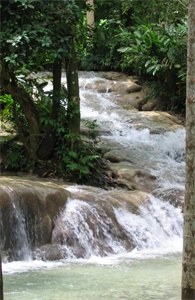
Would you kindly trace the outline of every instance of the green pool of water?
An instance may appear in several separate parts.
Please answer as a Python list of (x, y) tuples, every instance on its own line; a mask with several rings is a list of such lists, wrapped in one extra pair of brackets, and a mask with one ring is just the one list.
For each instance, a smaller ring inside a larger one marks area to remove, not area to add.
[(125, 300), (125, 299), (132, 300), (178, 300), (181, 296), (180, 292), (181, 286), (181, 256), (168, 257), (149, 259), (121, 260), (121, 262), (116, 264), (105, 264), (74, 262), (64, 262), (49, 269), (42, 267), (37, 270), (18, 272), (11, 274), (4, 273), (4, 284), (5, 300), (11, 300), (15, 299), (24, 300), (93, 300), (112, 300), (116, 299)]

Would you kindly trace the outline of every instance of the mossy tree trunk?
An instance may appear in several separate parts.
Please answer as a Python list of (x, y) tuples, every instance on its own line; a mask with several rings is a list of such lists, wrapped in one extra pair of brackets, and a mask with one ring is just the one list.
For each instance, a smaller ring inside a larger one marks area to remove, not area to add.
[(185, 202), (184, 213), (183, 256), (182, 285), (182, 300), (195, 300), (195, 0), (189, 0), (188, 16), (189, 20), (188, 38), (187, 73), (187, 86), (186, 109), (186, 181)]

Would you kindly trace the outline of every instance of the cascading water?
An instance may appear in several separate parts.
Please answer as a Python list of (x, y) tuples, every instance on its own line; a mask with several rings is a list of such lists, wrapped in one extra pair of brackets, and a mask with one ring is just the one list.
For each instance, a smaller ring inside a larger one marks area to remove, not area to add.
[(7, 192), (10, 196), (11, 205), (11, 209), (9, 213), (9, 219), (4, 222), (5, 223), (10, 227), (10, 237), (6, 236), (6, 234), (7, 228), (4, 227), (2, 222), (3, 218), (2, 213), (0, 217), (1, 231), (1, 240), (2, 248), (4, 248), (5, 244), (9, 244), (5, 246), (7, 246), (12, 253), (7, 253), (6, 256), (11, 257), (15, 260), (30, 260), (31, 258), (31, 248), (30, 241), (26, 227), (25, 217), (23, 208), (21, 208), (18, 199), (17, 195), (14, 195), (13, 191), (8, 187), (9, 188), (5, 188)]
[[(108, 192), (101, 190), (95, 201), (90, 203), (80, 199), (70, 199), (56, 223), (53, 234), (53, 243), (60, 243), (65, 258), (74, 258), (78, 257), (89, 258), (93, 256), (106, 256), (128, 252), (135, 248), (140, 250), (154, 248), (170, 248), (168, 244), (175, 240), (179, 250), (181, 250), (182, 220), (181, 207), (176, 208), (158, 198), (159, 193), (162, 196), (184, 190), (184, 146), (185, 130), (181, 128), (174, 131), (168, 131), (161, 133), (154, 133), (147, 128), (137, 130), (132, 120), (135, 120), (137, 112), (126, 110), (116, 104), (117, 93), (104, 91), (100, 93), (90, 87), (96, 82), (108, 87), (110, 82), (93, 72), (85, 73), (80, 73), (81, 118), (96, 121), (100, 132), (101, 146), (105, 144), (119, 151), (121, 156), (125, 157), (125, 164), (133, 165), (149, 173), (157, 178), (158, 185), (150, 197), (150, 205), (140, 205), (138, 212), (132, 213), (120, 204), (116, 207), (110, 203), (109, 208), (105, 208)], [(30, 249), (30, 243), (26, 228), (25, 214), (18, 206), (17, 201), (13, 201), (10, 225), (14, 222), (11, 240), (15, 250), (15, 258), (22, 259), (29, 257)], [(180, 245), (177, 244), (180, 239)]]
[(164, 203), (158, 199), (151, 197), (151, 202), (148, 207), (141, 206), (139, 215), (134, 214), (134, 215), (126, 211), (120, 209), (116, 211), (117, 218), (120, 224), (125, 228), (129, 235), (134, 239), (136, 246), (136, 250), (145, 250), (150, 249), (157, 250), (168, 252), (177, 251), (181, 250), (180, 247), (180, 242), (182, 230), (182, 219), (180, 209), (175, 209), (168, 203)]
[[(108, 197), (105, 201), (105, 194), (96, 195), (96, 201), (89, 203), (85, 201), (77, 199), (70, 199), (61, 215), (57, 219), (53, 233), (53, 242), (59, 242), (59, 236), (61, 241), (62, 247), (68, 259), (80, 257), (87, 259), (96, 256), (100, 257), (114, 255), (124, 254), (133, 250), (133, 254), (142, 250), (142, 253), (151, 251), (163, 254), (166, 253), (181, 252), (182, 226), (182, 219), (181, 210), (152, 196), (147, 206), (141, 204), (136, 212), (130, 212), (127, 208), (125, 203), (121, 203), (114, 201), (108, 204)], [(108, 192), (109, 198), (113, 197)], [(69, 189), (74, 191), (74, 188)]]
[[(101, 132), (107, 132), (100, 135), (102, 143), (108, 142), (121, 152), (126, 159), (128, 165), (128, 160), (156, 177), (159, 185), (153, 193), (158, 194), (165, 195), (171, 192), (176, 193), (179, 191), (183, 196), (184, 186), (185, 160), (185, 129), (181, 128), (174, 131), (170, 131), (158, 134), (150, 132), (149, 129), (136, 129), (130, 120), (135, 118), (136, 112), (128, 112), (115, 103), (116, 94), (112, 93), (107, 93), (101, 94), (87, 88), (90, 83), (96, 81), (101, 81), (105, 84), (107, 80), (101, 78), (92, 72), (89, 79), (82, 75), (80, 80), (81, 90), (81, 110), (82, 118), (90, 120), (96, 119)], [(162, 252), (171, 251), (181, 251), (182, 245), (182, 219), (181, 208), (174, 208), (171, 204), (158, 199), (151, 195), (150, 205), (146, 207), (141, 205), (139, 214), (133, 214), (123, 209), (114, 209), (117, 221), (121, 226), (129, 238), (133, 240), (137, 249), (163, 248)], [(124, 251), (122, 243), (119, 248), (113, 246), (111, 253), (119, 253)]]
[[(72, 194), (76, 195), (75, 191), (85, 195), (81, 197), (76, 196), (69, 199), (60, 216), (56, 219), (52, 237), (53, 243), (60, 242), (62, 251), (67, 260), (53, 263), (37, 261), (27, 264), (22, 263), (15, 265), (14, 263), (4, 264), (4, 273), (11, 273), (38, 269), (59, 268), (55, 275), (44, 274), (41, 289), (45, 282), (51, 280), (51, 287), (55, 285), (53, 278), (58, 278), (56, 287), (59, 297), (51, 291), (45, 298), (44, 293), (40, 296), (37, 291), (36, 296), (29, 289), (29, 283), (27, 291), (21, 299), (79, 299), (85, 300), (90, 299), (129, 299), (133, 300), (170, 299), (179, 300), (179, 270), (177, 258), (177, 268), (174, 274), (171, 260), (170, 267), (165, 271), (165, 275), (157, 274), (152, 277), (148, 268), (155, 270), (163, 270), (164, 262), (160, 260), (165, 257), (169, 266), (168, 256), (182, 251), (182, 206), (180, 202), (177, 208), (170, 203), (163, 200), (171, 193), (178, 194), (181, 200), (184, 194), (185, 150), (185, 130), (181, 128), (173, 131), (159, 132), (153, 131), (146, 128), (137, 128), (134, 124), (137, 112), (126, 110), (116, 103), (116, 93), (105, 92), (101, 93), (89, 88), (94, 81), (102, 82), (103, 86), (109, 85), (109, 81), (92, 72), (80, 72), (81, 117), (92, 121), (96, 120), (99, 127), (101, 146), (105, 144), (120, 152), (121, 156), (125, 157), (125, 164), (132, 165), (149, 173), (157, 178), (157, 185), (147, 200), (132, 210), (128, 210), (127, 201), (121, 202), (118, 198), (123, 191), (106, 191), (99, 189), (93, 189), (93, 197), (89, 196), (92, 191), (83, 186), (74, 186), (67, 188)], [(116, 269), (106, 269), (96, 268), (95, 265), (106, 264), (124, 263), (124, 259), (127, 264)], [(131, 259), (140, 259), (144, 260), (152, 257), (149, 263), (143, 263), (143, 267), (138, 264), (131, 264)], [(165, 293), (167, 286), (177, 277), (178, 282), (174, 283), (177, 288), (170, 287), (170, 292)], [(96, 283), (95, 276), (88, 264), (96, 262), (92, 265), (99, 279)], [(63, 272), (68, 272), (65, 287)], [(74, 264), (79, 261), (86, 264), (79, 267)], [(158, 287), (153, 284), (158, 276), (159, 279)], [(82, 279), (85, 275), (85, 284), (82, 289)], [(32, 278), (32, 287), (35, 283), (36, 279)], [(148, 286), (153, 290), (153, 294), (149, 291)], [(104, 279), (106, 286), (100, 283)], [(14, 299), (9, 292), (9, 299)], [(165, 285), (161, 282), (167, 278)], [(129, 289), (124, 287), (125, 281)], [(61, 266), (65, 266), (65, 271), (62, 270)], [(26, 280), (21, 276), (21, 282)], [(137, 282), (141, 282), (138, 289)], [(77, 285), (79, 289), (78, 294), (76, 289)], [(108, 282), (113, 282), (111, 287)], [(21, 229), (25, 229), (21, 223)], [(109, 274), (109, 280), (105, 274)], [(141, 273), (137, 272), (141, 268)], [(23, 220), (22, 216), (18, 219)], [(135, 282), (131, 281), (135, 278)]]
[[(121, 239), (121, 241), (114, 239), (111, 231), (115, 231), (116, 229), (111, 218), (100, 208), (80, 200), (72, 200), (67, 203), (66, 208), (62, 214), (62, 218), (60, 224), (63, 229), (61, 232), (61, 235), (65, 230), (64, 240), (61, 242), (65, 245), (64, 247), (67, 251), (69, 258), (73, 258), (80, 257), (89, 258), (94, 255), (99, 256), (106, 256), (110, 254), (115, 253), (115, 254), (125, 252), (125, 248)], [(55, 235), (55, 229), (54, 232)]]
[(184, 160), (185, 152), (184, 142), (185, 136), (185, 130), (181, 128), (174, 131), (170, 131), (159, 133), (153, 132), (147, 128), (141, 129), (136, 129), (132, 120), (135, 120), (137, 112), (127, 111), (120, 106), (115, 101), (117, 94), (108, 92), (100, 93), (90, 87), (96, 82), (109, 86), (109, 81), (94, 73), (80, 73), (81, 118), (97, 122), (100, 132), (101, 145), (108, 144), (113, 148), (118, 150), (125, 159), (126, 164), (133, 164), (139, 168), (153, 175), (157, 178), (158, 186), (154, 191), (154, 195), (150, 195), (150, 204), (145, 206), (141, 205), (138, 212), (134, 213), (130, 212), (125, 208), (117, 208), (111, 205), (108, 212), (105, 209), (104, 203), (107, 192), (102, 191), (98, 197), (97, 194), (98, 204), (96, 202), (90, 203), (80, 199), (70, 199), (55, 226), (53, 242), (60, 242), (66, 258), (74, 258), (78, 257), (89, 258), (92, 256), (106, 256), (128, 252), (133, 249), (140, 250), (146, 250), (155, 249), (159, 252), (177, 251), (181, 251), (182, 237), (182, 225), (181, 202), (180, 207), (176, 208), (169, 203), (165, 202), (158, 198), (159, 194), (166, 196), (169, 193), (179, 193), (183, 194), (184, 188), (184, 169), (185, 164)]
[[(141, 129), (136, 129), (131, 119), (136, 119), (136, 112), (125, 110), (115, 103), (116, 94), (111, 93), (99, 94), (95, 91), (81, 89), (82, 109), (82, 118), (93, 120), (96, 119), (99, 126), (103, 131), (107, 131), (106, 134), (102, 134), (101, 137), (102, 141), (110, 141), (110, 144), (123, 153), (127, 160), (132, 161), (139, 166), (157, 177), (159, 182), (159, 188), (169, 188), (174, 187), (184, 190), (184, 174), (185, 170), (184, 166), (185, 146), (185, 129), (179, 129), (173, 132), (171, 131), (159, 134), (150, 132), (147, 128), (140, 130)], [(81, 86), (85, 87), (89, 79), (82, 78), (81, 82)], [(97, 75), (91, 72), (91, 80), (98, 80)]]

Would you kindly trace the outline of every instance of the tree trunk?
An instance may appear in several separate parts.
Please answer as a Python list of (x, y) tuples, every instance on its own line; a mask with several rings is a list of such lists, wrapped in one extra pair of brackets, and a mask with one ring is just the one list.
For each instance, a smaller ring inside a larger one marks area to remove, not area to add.
[(72, 38), (71, 43), (70, 54), (68, 58), (66, 60), (66, 73), (67, 79), (68, 101), (68, 105), (67, 109), (68, 117), (68, 126), (69, 132), (72, 137), (71, 138), (71, 145), (73, 146), (74, 141), (76, 136), (81, 133), (80, 132), (80, 105), (79, 88), (78, 71), (76, 54), (74, 41)]
[[(26, 119), (28, 127), (26, 133), (24, 130), (24, 124), (19, 120), (17, 112), (16, 105), (14, 105), (14, 116), (15, 122), (18, 128), (18, 132), (21, 140), (28, 153), (29, 157), (34, 161), (37, 159), (41, 159), (46, 160), (50, 158), (53, 152), (54, 147), (55, 143), (55, 137), (52, 132), (53, 128), (50, 123), (43, 133), (39, 120), (39, 115), (36, 106), (35, 102), (29, 94), (21, 87), (17, 85), (17, 81), (14, 76), (14, 72), (10, 75), (7, 67), (5, 62), (2, 59), (1, 63), (2, 69), (1, 73), (2, 77), (2, 86), (5, 92), (11, 95), (15, 102), (15, 104), (19, 103), (21, 109)], [(54, 120), (56, 120), (60, 105), (61, 74), (61, 61), (56, 59), (54, 63), (53, 70), (53, 102), (51, 115), (50, 117)]]
[(61, 86), (62, 65), (61, 59), (56, 59), (54, 60), (53, 69), (53, 102), (51, 115), (51, 119), (56, 120), (58, 116), (60, 105)]
[(94, 27), (95, 23), (94, 12), (94, 0), (87, 0), (86, 3), (88, 5), (90, 5), (90, 9), (92, 10), (88, 11), (87, 11), (86, 15), (87, 19), (87, 25), (91, 27)]
[(1, 252), (0, 255), (0, 300), (3, 300), (3, 282), (2, 269), (2, 265)]
[(182, 300), (190, 300), (195, 299), (195, 0), (189, 0), (189, 20), (188, 43), (188, 52), (187, 59), (188, 57), (187, 68), (187, 86), (186, 109), (186, 183), (185, 204), (184, 213), (183, 256), (182, 283)]
[[(31, 97), (25, 90), (17, 85), (17, 81), (14, 75), (14, 73), (10, 73), (6, 64), (2, 59), (1, 62), (1, 74), (2, 78), (1, 82), (3, 90), (7, 93), (11, 95), (14, 100), (20, 104), (20, 107), (25, 116), (27, 122), (28, 130), (28, 135), (24, 132), (22, 123), (19, 132), (21, 136), (21, 140), (23, 141), (27, 151), (31, 159), (35, 159), (37, 150), (40, 142), (40, 134), (39, 121), (39, 117), (34, 100)], [(17, 114), (15, 109), (15, 116)]]
[[(53, 68), (53, 93), (52, 106), (52, 110), (50, 115), (50, 119), (53, 121), (57, 122), (58, 115), (60, 107), (61, 86), (61, 79), (62, 67), (61, 60), (56, 58), (54, 61)], [(39, 159), (46, 160), (50, 158), (53, 153), (54, 148), (55, 144), (55, 137), (53, 129), (53, 126), (50, 122), (45, 129), (45, 134), (44, 138), (41, 143), (37, 153)]]

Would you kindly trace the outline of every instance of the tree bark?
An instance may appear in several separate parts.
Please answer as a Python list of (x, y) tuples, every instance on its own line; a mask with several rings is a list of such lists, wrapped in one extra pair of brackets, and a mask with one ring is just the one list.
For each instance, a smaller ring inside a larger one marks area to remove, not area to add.
[(195, 0), (189, 0), (188, 13), (189, 26), (188, 33), (188, 44), (187, 67), (187, 85), (186, 108), (186, 183), (185, 196), (184, 219), (183, 247), (182, 280), (182, 300), (190, 300), (195, 299)]
[(3, 280), (2, 269), (2, 265), (1, 252), (0, 255), (0, 300), (3, 300)]
[(78, 71), (76, 54), (74, 41), (72, 37), (71, 43), (70, 54), (68, 58), (66, 60), (66, 73), (67, 79), (68, 101), (68, 105), (67, 109), (68, 117), (68, 126), (69, 132), (72, 137), (71, 145), (73, 145), (76, 135), (80, 134), (80, 105), (79, 86)]

